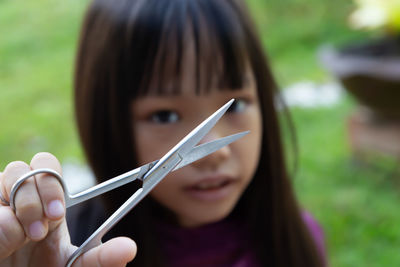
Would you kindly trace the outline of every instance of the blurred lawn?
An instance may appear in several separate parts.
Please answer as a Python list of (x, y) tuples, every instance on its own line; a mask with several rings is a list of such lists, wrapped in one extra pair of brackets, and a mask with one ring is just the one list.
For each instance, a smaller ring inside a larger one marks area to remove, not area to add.
[[(77, 0), (60, 1), (56, 0), (15, 1), (0, 0), (0, 7), (0, 135), (0, 171), (12, 160), (29, 160), (37, 151), (51, 151), (63, 161), (74, 159), (84, 161), (76, 133), (73, 117), (72, 96), (72, 72), (79, 27), (87, 1)], [(295, 186), (303, 205), (315, 215), (325, 229), (331, 266), (400, 266), (400, 232), (396, 224), (400, 222), (399, 203), (399, 182), (391, 172), (395, 167), (393, 161), (385, 161), (375, 169), (354, 163), (346, 143), (345, 124), (346, 117), (355, 105), (346, 95), (344, 102), (332, 108), (320, 109), (294, 109), (293, 115), (298, 134), (300, 149), (300, 168), (294, 180)], [(326, 81), (331, 78), (320, 67), (316, 58), (316, 51), (322, 43), (339, 43), (361, 38), (363, 34), (350, 31), (345, 23), (352, 3), (347, 0), (326, 1), (314, 0), (248, 0), (262, 35), (263, 42), (268, 50), (273, 67), (281, 85), (285, 86), (301, 80)]]
[(300, 166), (294, 181), (297, 192), (302, 204), (316, 216), (324, 228), (327, 240), (329, 259), (332, 266), (400, 266), (400, 230), (398, 226), (400, 219), (398, 209), (400, 201), (399, 167), (394, 160), (376, 156), (374, 164), (370, 166), (366, 166), (352, 158), (346, 140), (346, 128), (345, 123), (346, 117), (354, 105), (351, 100), (347, 99), (335, 108), (311, 110), (299, 109), (292, 110), (298, 136), (300, 149)]
[(74, 127), (72, 107), (72, 71), (79, 26), (86, 1), (72, 0), (67, 1), (49, 0), (22, 1), (2, 0), (0, 4), (0, 120), (0, 169), (4, 168), (7, 162), (14, 160), (29, 160), (37, 151), (51, 151), (62, 159), (69, 157), (80, 158), (82, 154), (77, 141), (76, 131)]

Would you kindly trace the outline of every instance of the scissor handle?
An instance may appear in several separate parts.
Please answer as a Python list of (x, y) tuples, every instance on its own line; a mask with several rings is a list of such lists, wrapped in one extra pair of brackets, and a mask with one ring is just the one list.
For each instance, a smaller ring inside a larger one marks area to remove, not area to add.
[(45, 173), (50, 174), (58, 180), (62, 186), (64, 193), (65, 204), (66, 208), (68, 208), (77, 204), (95, 197), (114, 189), (124, 185), (137, 179), (142, 179), (140, 178), (159, 161), (155, 161), (135, 169), (103, 182), (78, 193), (71, 195), (68, 190), (67, 186), (64, 180), (59, 173), (51, 169), (46, 168), (38, 169), (29, 172), (20, 177), (15, 183), (12, 187), (10, 195), (10, 205), (15, 211), (15, 200), (16, 194), (18, 190), (25, 181), (31, 177), (37, 174)]
[[(135, 206), (141, 201), (146, 194), (143, 194), (143, 188), (139, 188), (133, 195), (90, 236), (70, 257), (65, 267), (70, 267), (78, 257), (92, 248), (98, 246), (102, 243), (101, 240), (105, 234)], [(86, 190), (78, 194), (71, 197), (68, 192), (67, 187), (63, 179), (59, 173), (51, 169), (44, 168), (34, 170), (27, 173), (22, 176), (16, 181), (12, 187), (10, 195), (10, 205), (15, 211), (15, 197), (18, 190), (25, 181), (31, 177), (38, 174), (45, 173), (50, 174), (58, 180), (63, 187), (65, 200), (67, 207), (67, 203), (76, 202), (79, 198), (79, 202), (83, 201), (92, 195), (90, 192), (82, 194)], [(125, 175), (123, 183), (126, 183), (128, 174), (131, 176), (136, 176), (141, 172), (140, 168), (136, 169), (136, 170), (129, 172)], [(145, 167), (144, 170), (155, 164), (154, 162)], [(92, 190), (91, 192), (95, 191), (98, 194), (99, 189)], [(105, 183), (100, 189), (106, 187)], [(109, 189), (110, 185), (106, 185)], [(68, 206), (74, 205), (72, 204)]]
[(74, 252), (70, 257), (67, 262), (66, 267), (71, 267), (72, 265), (78, 257), (89, 250), (102, 244), (102, 239), (105, 234), (117, 223), (133, 208), (147, 195), (143, 193), (143, 188), (139, 188), (132, 196), (111, 215), (88, 239), (76, 250)]
[(53, 176), (59, 181), (63, 188), (64, 195), (65, 201), (67, 204), (69, 202), (71, 198), (68, 192), (67, 187), (64, 181), (59, 173), (51, 169), (45, 168), (41, 168), (43, 169), (37, 169), (29, 172), (20, 177), (13, 185), (11, 189), (10, 198), (10, 205), (14, 211), (15, 209), (16, 211), (15, 203), (15, 199), (17, 191), (26, 180), (35, 175), (43, 173), (51, 174)]
[(96, 230), (70, 257), (65, 267), (71, 267), (72, 265), (79, 256), (91, 249), (102, 244), (101, 240), (106, 233), (116, 224), (140, 202), (161, 180), (164, 177), (175, 168), (182, 159), (179, 154), (174, 154), (159, 164), (159, 168), (156, 166), (146, 173), (143, 184), (143, 187), (140, 188), (125, 202)]

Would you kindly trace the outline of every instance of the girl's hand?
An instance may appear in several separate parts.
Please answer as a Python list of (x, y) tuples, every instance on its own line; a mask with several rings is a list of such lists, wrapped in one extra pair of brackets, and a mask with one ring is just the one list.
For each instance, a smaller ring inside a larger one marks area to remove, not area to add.
[[(64, 267), (69, 257), (76, 248), (71, 243), (65, 217), (65, 207), (62, 187), (58, 181), (49, 174), (39, 174), (25, 182), (17, 192), (15, 201), (16, 211), (14, 212), (11, 207), (1, 202), (0, 207), (0, 267), (22, 266), (55, 267)], [(111, 240), (87, 252), (76, 260), (74, 267), (109, 266), (124, 266), (136, 256), (136, 244), (129, 238), (120, 237)], [(11, 162), (0, 175), (0, 189), (3, 196), (8, 202), (12, 186), (20, 176), (32, 170), (42, 168), (49, 168), (61, 173), (61, 166), (57, 159), (49, 153), (37, 153), (29, 165), (23, 162)]]

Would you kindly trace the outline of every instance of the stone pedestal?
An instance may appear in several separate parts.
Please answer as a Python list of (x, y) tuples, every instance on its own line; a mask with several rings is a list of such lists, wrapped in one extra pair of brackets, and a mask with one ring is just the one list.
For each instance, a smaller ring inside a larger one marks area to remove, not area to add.
[(386, 120), (377, 118), (373, 116), (366, 110), (360, 108), (352, 113), (349, 117), (347, 122), (347, 126), (350, 146), (355, 157), (360, 158), (371, 155), (370, 154), (394, 157), (400, 161), (400, 120)]

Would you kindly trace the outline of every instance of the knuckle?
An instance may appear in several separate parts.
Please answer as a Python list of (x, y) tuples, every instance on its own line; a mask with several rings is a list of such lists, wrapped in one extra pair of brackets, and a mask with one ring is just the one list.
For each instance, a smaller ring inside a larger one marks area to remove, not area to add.
[(18, 218), (19, 219), (23, 222), (30, 222), (34, 220), (39, 219), (43, 217), (43, 210), (41, 204), (42, 203), (32, 202), (24, 202), (18, 201), (16, 204), (16, 214)]
[(30, 171), (30, 169), (29, 165), (24, 162), (20, 161), (13, 161), (15, 162), (10, 162), (6, 167), (3, 173), (1, 182), (4, 187), (6, 195), (9, 196), (12, 187), (17, 179), (24, 174)]
[(60, 181), (54, 177), (53, 176), (45, 175), (46, 176), (42, 175), (36, 178), (38, 192), (39, 192), (40, 197), (44, 202), (55, 199), (60, 199), (58, 200), (64, 199), (64, 190), (62, 185)]
[(24, 169), (24, 170), (28, 168), (29, 170), (29, 165), (26, 163), (22, 161), (12, 161), (14, 162), (10, 162), (6, 167), (4, 171), (4, 175), (5, 174), (11, 171), (14, 172), (14, 170), (19, 169)]
[(40, 177), (43, 178), (38, 181), (39, 190), (42, 196), (47, 197), (53, 198), (56, 196), (62, 196), (63, 188), (60, 182), (56, 179), (55, 178), (46, 176), (47, 177)]
[(48, 152), (40, 152), (36, 154), (35, 154), (33, 158), (32, 157), (32, 161), (37, 160), (44, 160), (42, 159), (46, 160), (50, 159), (52, 160), (56, 159), (55, 156)]
[(61, 172), (61, 165), (57, 158), (52, 154), (48, 152), (40, 152), (35, 155), (34, 156), (31, 161), (31, 164), (34, 168), (51, 167), (57, 171), (57, 172)]

